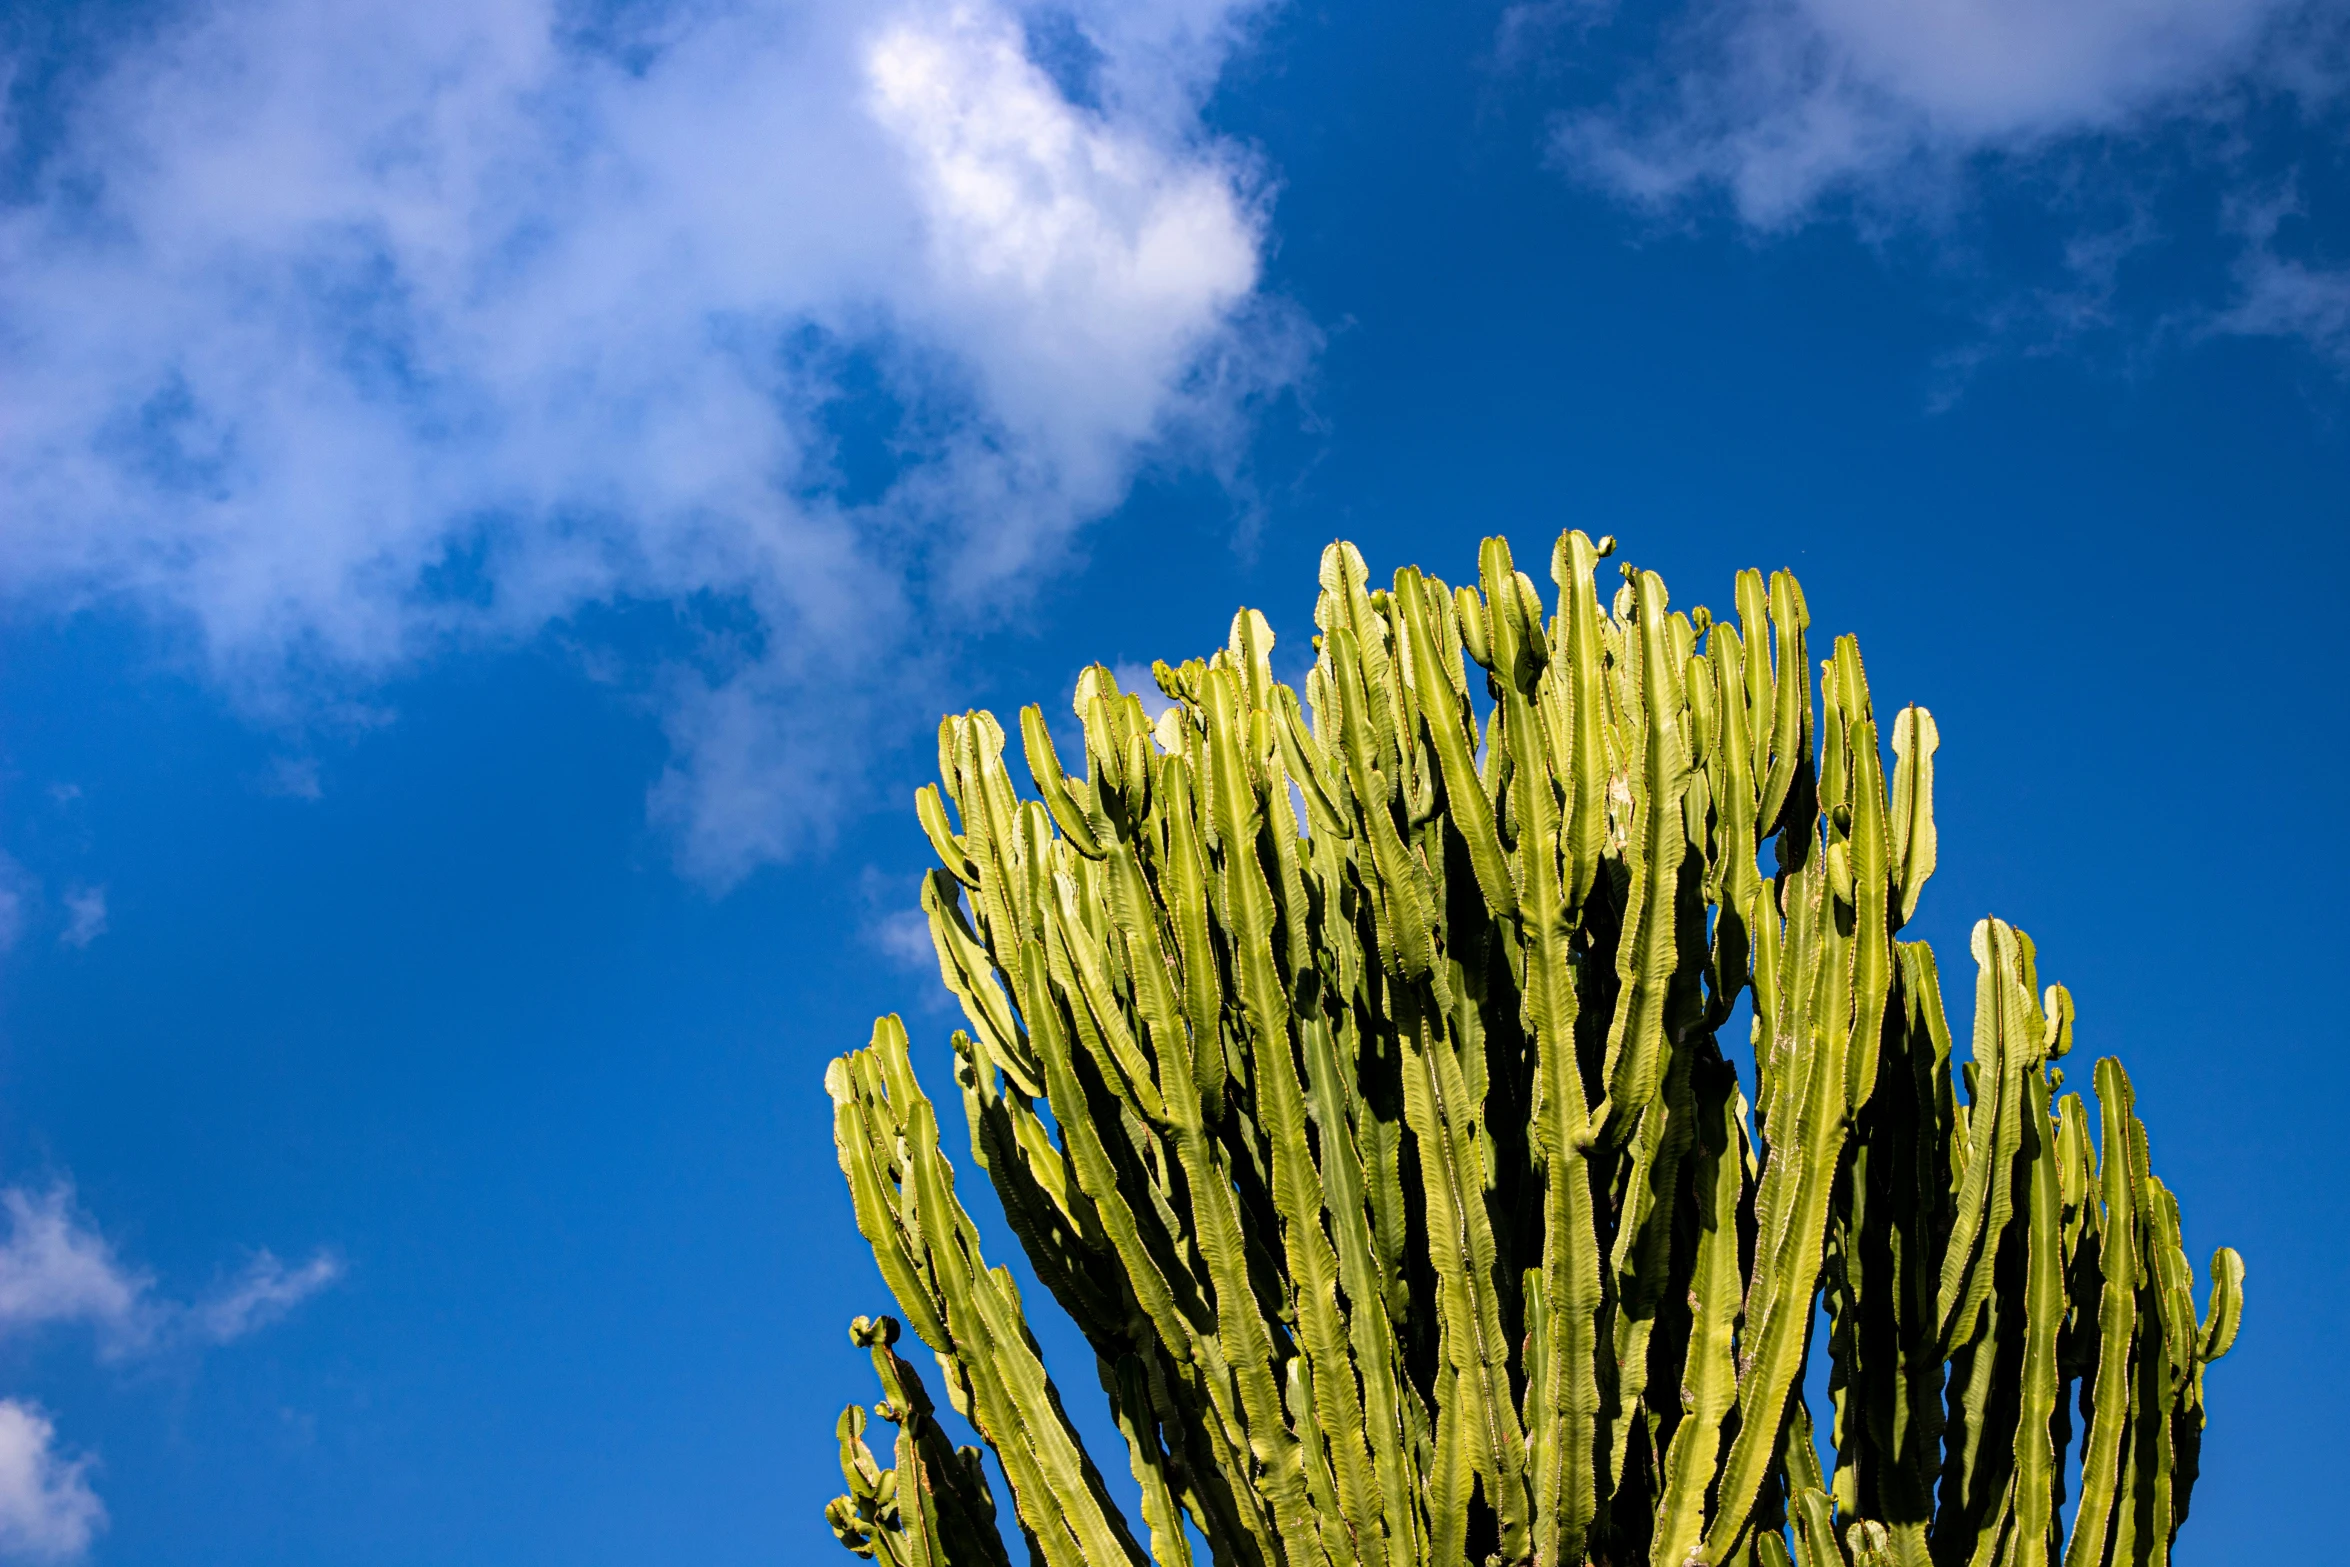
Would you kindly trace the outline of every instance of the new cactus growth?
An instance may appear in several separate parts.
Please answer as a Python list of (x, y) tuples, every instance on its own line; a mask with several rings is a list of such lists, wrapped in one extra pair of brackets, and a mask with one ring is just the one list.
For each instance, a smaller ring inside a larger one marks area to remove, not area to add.
[[(1461, 1563), (2092, 1567), (2166, 1561), (2196, 1478), (2206, 1364), (2227, 1352), (2241, 1314), (2241, 1260), (2221, 1249), (2200, 1321), (2173, 1198), (2155, 1177), (2120, 1063), (2097, 1062), (2093, 1102), (2065, 1087), (2074, 1008), (2018, 929), (1978, 924), (1971, 1060), (1956, 1063), (1933, 952), (1899, 937), (1935, 867), (1932, 718), (1906, 707), (1881, 734), (1854, 639), (1839, 638), (1813, 684), (1803, 595), (1791, 574), (1740, 573), (1732, 619), (1672, 611), (1656, 574), (1631, 570), (1603, 609), (1593, 575), (1613, 543), (1570, 531), (1553, 551), (1554, 613), (1499, 538), (1484, 543), (1477, 586), (1453, 588), (1407, 567), (1376, 591), (1352, 546), (1327, 550), (1304, 697), (1273, 678), (1267, 621), (1244, 610), (1214, 657), (1154, 671), (1170, 706), (1156, 721), (1098, 665), (1077, 683), (1083, 771), (1066, 771), (1040, 709), (1020, 715), (1025, 798), (988, 713), (949, 718), (917, 813), (942, 863), (923, 893), (943, 976), (969, 1021), (952, 1041), (970, 1143), (1039, 1279), (1086, 1336), (1140, 1496), (1139, 1526), (1116, 1505), (1043, 1363), (1011, 1273), (984, 1260), (895, 1016), (827, 1073), (858, 1224), (951, 1403), (997, 1455), (1031, 1559), (1051, 1567), (1193, 1567), (1195, 1537), (1230, 1567), (1452, 1567)], [(876, 1463), (859, 1408), (842, 1415), (841, 1541), (877, 1561), (940, 1567), (1008, 1561), (976, 1449), (952, 1449), (889, 1320), (858, 1322), (898, 1428), (894, 1469)], [(1751, 1083), (1717, 1042), (1748, 1000)], [(1812, 1355), (1827, 1357), (1825, 1410), (1803, 1393)]]

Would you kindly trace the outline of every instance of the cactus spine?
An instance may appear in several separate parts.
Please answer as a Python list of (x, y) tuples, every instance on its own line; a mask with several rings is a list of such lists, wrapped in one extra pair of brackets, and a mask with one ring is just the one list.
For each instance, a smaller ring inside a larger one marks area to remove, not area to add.
[[(917, 814), (941, 862), (923, 893), (943, 977), (969, 1022), (952, 1040), (970, 1143), (1038, 1277), (1087, 1337), (1142, 1500), (1140, 1536), (1111, 1498), (1042, 1361), (1010, 1272), (985, 1262), (894, 1016), (826, 1076), (858, 1224), (955, 1409), (998, 1456), (1031, 1559), (1055, 1567), (1193, 1567), (1192, 1533), (1234, 1567), (1455, 1567), (1466, 1562), (2081, 1567), (2166, 1562), (2197, 1472), (2205, 1365), (2227, 1352), (2241, 1315), (2242, 1261), (2223, 1247), (2199, 1324), (2174, 1201), (2155, 1177), (2120, 1063), (2097, 1062), (2094, 1107), (2063, 1086), (2074, 1011), (2020, 930), (1980, 922), (1971, 1061), (1956, 1064), (1932, 951), (1898, 938), (1935, 866), (1932, 717), (1907, 707), (1881, 736), (1856, 642), (1841, 637), (1812, 680), (1803, 594), (1790, 573), (1738, 575), (1735, 622), (1671, 610), (1658, 576), (1633, 570), (1603, 610), (1592, 577), (1613, 543), (1570, 531), (1553, 552), (1554, 614), (1498, 538), (1480, 550), (1478, 584), (1453, 589), (1408, 567), (1377, 590), (1352, 546), (1326, 551), (1305, 698), (1271, 676), (1269, 626), (1246, 610), (1213, 658), (1154, 670), (1170, 706), (1157, 721), (1099, 665), (1075, 689), (1085, 771), (1065, 771), (1040, 709), (1021, 714), (1026, 800), (989, 714), (948, 718)], [(926, 1567), (1007, 1562), (976, 1449), (953, 1450), (890, 1319), (858, 1320), (899, 1433), (886, 1471), (845, 1412), (835, 1533), (860, 1555)], [(1826, 1355), (1834, 1467), (1818, 1465), (1803, 1370)], [(1718, 1037), (1747, 999), (1754, 1078), (1743, 1084)], [(2070, 1453), (2082, 1494), (2059, 1534)]]

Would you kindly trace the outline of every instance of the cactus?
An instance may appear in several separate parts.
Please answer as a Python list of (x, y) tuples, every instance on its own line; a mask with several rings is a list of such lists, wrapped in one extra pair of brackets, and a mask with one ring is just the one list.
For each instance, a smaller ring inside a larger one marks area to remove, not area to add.
[[(2227, 1351), (2241, 1316), (2242, 1261), (2222, 1248), (2199, 1322), (2174, 1199), (2155, 1177), (2121, 1064), (2097, 1062), (2093, 1105), (2064, 1086), (2075, 1015), (2062, 986), (2041, 987), (2031, 939), (1998, 919), (1976, 925), (1972, 1060), (1955, 1063), (1934, 953), (1900, 937), (1935, 866), (1932, 717), (1911, 706), (1881, 735), (1856, 641), (1841, 637), (1812, 682), (1803, 594), (1790, 573), (1738, 575), (1734, 620), (1672, 611), (1658, 576), (1630, 570), (1604, 610), (1592, 577), (1613, 543), (1570, 531), (1554, 551), (1555, 613), (1496, 538), (1457, 590), (1407, 567), (1377, 591), (1350, 545), (1326, 551), (1305, 697), (1273, 678), (1267, 621), (1245, 610), (1213, 658), (1154, 669), (1169, 706), (1156, 721), (1098, 665), (1076, 684), (1084, 772), (1067, 772), (1039, 708), (1021, 714), (1025, 799), (988, 713), (948, 718), (917, 815), (941, 862), (922, 894), (943, 976), (969, 1023), (952, 1041), (970, 1144), (1039, 1280), (1086, 1337), (1141, 1500), (1139, 1530), (1111, 1497), (1044, 1364), (1011, 1273), (985, 1261), (895, 1016), (827, 1073), (857, 1223), (955, 1409), (998, 1457), (1030, 1559), (1054, 1567), (1194, 1567), (1194, 1540), (1232, 1567), (1454, 1567), (1467, 1562), (2077, 1567), (2166, 1562), (2196, 1478), (2207, 1364)], [(856, 1407), (839, 1424), (847, 1494), (829, 1512), (842, 1543), (875, 1560), (940, 1567), (1008, 1561), (976, 1449), (952, 1449), (890, 1320), (858, 1320), (899, 1432), (893, 1470), (878, 1467)], [(1719, 1043), (1748, 1001), (1751, 1080)], [(1812, 1355), (1827, 1356), (1827, 1410), (1804, 1393)]]

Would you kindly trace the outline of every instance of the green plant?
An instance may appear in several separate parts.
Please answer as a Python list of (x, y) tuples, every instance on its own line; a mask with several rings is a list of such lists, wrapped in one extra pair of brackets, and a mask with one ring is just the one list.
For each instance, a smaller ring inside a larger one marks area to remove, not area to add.
[[(2200, 1323), (2173, 1198), (2154, 1176), (2120, 1063), (2097, 1063), (2095, 1111), (2063, 1086), (2074, 1008), (2060, 985), (2040, 990), (2031, 940), (1995, 919), (1976, 926), (1973, 1060), (1955, 1070), (1932, 951), (1897, 939), (1935, 865), (1932, 718), (1913, 706), (1891, 720), (1891, 787), (1856, 642), (1839, 638), (1812, 694), (1803, 595), (1789, 573), (1738, 575), (1735, 622), (1669, 611), (1662, 581), (1632, 569), (1604, 612), (1592, 576), (1613, 543), (1569, 532), (1554, 551), (1555, 617), (1497, 538), (1482, 547), (1479, 588), (1452, 589), (1408, 567), (1375, 592), (1352, 546), (1325, 552), (1307, 705), (1272, 676), (1267, 622), (1243, 610), (1216, 656), (1155, 672), (1172, 704), (1156, 722), (1098, 666), (1076, 686), (1087, 776), (1066, 775), (1039, 709), (1020, 715), (1033, 799), (1019, 798), (989, 714), (942, 724), (940, 774), (917, 808), (941, 863), (923, 894), (943, 973), (971, 1024), (952, 1041), (971, 1143), (1034, 1270), (1092, 1345), (1159, 1567), (1188, 1567), (1187, 1519), (1219, 1563), (1397, 1567), (1467, 1563), (2159, 1563), (2187, 1512), (2204, 1417), (2202, 1367), (2228, 1350), (2240, 1315), (2242, 1262), (2223, 1248)], [(1032, 1559), (1060, 1567), (1146, 1560), (1048, 1378), (1010, 1272), (985, 1264), (894, 1016), (827, 1074), (858, 1223), (950, 1399), (999, 1457)], [(847, 1494), (830, 1511), (843, 1543), (892, 1564), (1006, 1563), (977, 1449), (951, 1447), (889, 1319), (859, 1320), (898, 1427), (894, 1470), (878, 1467), (853, 1406), (839, 1426)], [(1823, 1304), (1834, 1470), (1822, 1472), (1803, 1386)], [(1750, 994), (1753, 1099), (1716, 1041)], [(2058, 1514), (2077, 1436), (2079, 1498), (2067, 1539)]]

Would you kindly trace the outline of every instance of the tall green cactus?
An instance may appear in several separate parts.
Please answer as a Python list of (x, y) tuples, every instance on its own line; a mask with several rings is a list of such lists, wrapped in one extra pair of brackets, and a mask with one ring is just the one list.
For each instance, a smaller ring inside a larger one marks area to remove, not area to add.
[[(1033, 1562), (1193, 1567), (1193, 1536), (1234, 1567), (1454, 1567), (1467, 1562), (2082, 1567), (2166, 1561), (2198, 1469), (2205, 1365), (2228, 1350), (2241, 1312), (2242, 1261), (2223, 1247), (2199, 1324), (2174, 1201), (2155, 1177), (2119, 1062), (2097, 1063), (2094, 1112), (2063, 1084), (2074, 1010), (2061, 985), (2041, 990), (2030, 938), (1995, 919), (1977, 925), (1972, 1061), (1955, 1067), (1933, 952), (1897, 938), (1935, 867), (1932, 718), (1913, 706), (1891, 720), (1892, 779), (1855, 640), (1839, 638), (1812, 692), (1804, 598), (1790, 573), (1738, 575), (1735, 622), (1670, 611), (1661, 579), (1632, 569), (1604, 611), (1592, 575), (1613, 544), (1570, 532), (1554, 550), (1555, 615), (1497, 538), (1483, 545), (1478, 586), (1453, 589), (1408, 567), (1376, 591), (1352, 546), (1325, 552), (1306, 700), (1272, 677), (1267, 622), (1244, 610), (1214, 657), (1154, 671), (1171, 705), (1156, 721), (1098, 665), (1077, 683), (1085, 776), (1067, 774), (1038, 708), (1020, 722), (1033, 799), (1021, 798), (991, 715), (949, 718), (918, 814), (942, 863), (923, 895), (944, 978), (970, 1022), (952, 1037), (971, 1145), (1037, 1275), (1087, 1338), (1142, 1501), (1140, 1537), (1109, 1494), (1043, 1363), (1010, 1272), (985, 1262), (894, 1016), (827, 1074), (858, 1223), (955, 1408), (997, 1455)], [(862, 1409), (843, 1414), (838, 1537), (860, 1555), (928, 1567), (1008, 1561), (976, 1449), (952, 1450), (889, 1319), (858, 1321), (900, 1431), (890, 1471), (865, 1447)], [(1823, 1304), (1834, 1468), (1822, 1471), (1803, 1385)], [(1751, 996), (1752, 1084), (1716, 1041)], [(2082, 1493), (2062, 1528), (2069, 1453)]]

